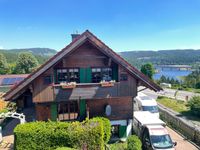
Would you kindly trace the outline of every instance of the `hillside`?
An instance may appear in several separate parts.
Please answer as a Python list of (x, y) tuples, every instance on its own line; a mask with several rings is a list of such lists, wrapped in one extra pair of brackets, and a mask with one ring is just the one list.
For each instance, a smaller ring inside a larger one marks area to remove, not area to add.
[(143, 64), (149, 62), (153, 63), (154, 65), (158, 64), (172, 65), (176, 64), (182, 65), (182, 64), (186, 65), (190, 65), (194, 66), (199, 63), (200, 63), (200, 50), (186, 49), (182, 50), (167, 50), (149, 51), (134, 51), (120, 52), (120, 55), (130, 62), (130, 63), (139, 68)]
[(55, 54), (56, 54), (57, 51), (53, 49), (45, 48), (29, 48), (25, 49), (18, 49), (2, 50), (1, 48), (0, 53), (4, 54), (4, 55), (6, 58), (8, 62), (9, 63), (13, 63), (15, 62), (17, 57), (20, 52), (29, 52), (33, 53), (33, 54), (37, 59), (40, 64), (43, 64), (47, 59)]

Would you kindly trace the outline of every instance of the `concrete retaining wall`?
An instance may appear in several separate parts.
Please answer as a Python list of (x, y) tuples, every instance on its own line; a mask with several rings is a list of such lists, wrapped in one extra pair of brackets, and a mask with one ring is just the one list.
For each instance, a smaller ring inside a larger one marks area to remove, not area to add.
[(193, 141), (195, 143), (199, 146), (200, 146), (200, 127), (196, 125), (195, 125), (190, 121), (181, 117), (180, 118), (180, 114), (171, 110), (167, 108), (162, 105), (159, 104), (160, 117), (167, 123), (173, 127), (174, 129), (178, 131), (186, 137)]

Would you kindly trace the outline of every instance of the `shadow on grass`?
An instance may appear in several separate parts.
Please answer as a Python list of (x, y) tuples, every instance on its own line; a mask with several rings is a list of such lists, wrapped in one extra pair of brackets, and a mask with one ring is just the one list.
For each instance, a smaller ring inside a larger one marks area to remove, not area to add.
[(188, 111), (184, 111), (180, 112), (180, 114), (176, 116), (187, 118), (186, 119), (193, 121), (199, 122), (200, 125), (200, 117), (196, 115), (195, 116), (191, 110), (186, 110)]

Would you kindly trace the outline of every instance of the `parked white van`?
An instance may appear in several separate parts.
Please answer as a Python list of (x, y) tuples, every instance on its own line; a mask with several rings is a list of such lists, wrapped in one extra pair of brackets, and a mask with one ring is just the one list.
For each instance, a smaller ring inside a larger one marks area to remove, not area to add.
[(137, 111), (148, 111), (152, 113), (158, 118), (159, 118), (159, 114), (158, 107), (156, 100), (148, 96), (143, 93), (139, 92), (137, 97), (134, 100), (134, 110)]
[(133, 128), (134, 132), (139, 136), (142, 142), (143, 149), (148, 150), (175, 150), (176, 142), (173, 142), (166, 128), (165, 129), (166, 124), (161, 120), (159, 118), (155, 118), (155, 116), (151, 113), (147, 111), (136, 111), (135, 113), (134, 111)]

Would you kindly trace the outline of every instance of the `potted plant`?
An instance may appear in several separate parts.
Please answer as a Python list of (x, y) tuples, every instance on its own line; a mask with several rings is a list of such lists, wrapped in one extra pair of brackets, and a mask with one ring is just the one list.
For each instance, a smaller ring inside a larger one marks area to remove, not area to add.
[(114, 86), (115, 80), (107, 81), (104, 80), (100, 82), (101, 86), (104, 87), (109, 87)]
[(76, 82), (68, 82), (70, 83), (65, 82), (61, 82), (60, 85), (63, 89), (71, 89), (76, 87)]

